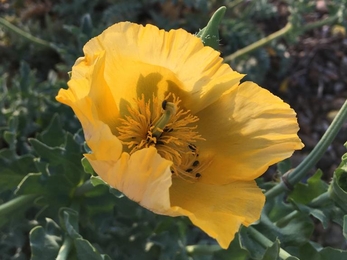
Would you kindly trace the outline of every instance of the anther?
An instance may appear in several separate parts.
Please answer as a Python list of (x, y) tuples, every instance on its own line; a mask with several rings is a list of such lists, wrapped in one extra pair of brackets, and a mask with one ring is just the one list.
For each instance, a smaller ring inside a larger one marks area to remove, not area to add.
[(196, 151), (196, 145), (192, 144), (189, 144), (188, 146), (192, 151)]
[(165, 110), (166, 110), (167, 100), (164, 100), (162, 103), (162, 109)]
[(200, 173), (196, 173), (195, 176), (196, 178), (200, 178), (201, 176), (201, 174)]
[(193, 166), (195, 167), (199, 165), (199, 161), (197, 160), (195, 160), (192, 165)]
[(189, 168), (185, 171), (188, 172), (192, 172), (194, 170), (190, 168)]

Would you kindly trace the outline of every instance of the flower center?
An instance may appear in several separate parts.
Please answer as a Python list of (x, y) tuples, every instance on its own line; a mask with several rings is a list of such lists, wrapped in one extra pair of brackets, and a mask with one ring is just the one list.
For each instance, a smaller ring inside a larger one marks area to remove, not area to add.
[(180, 177), (188, 181), (193, 182), (197, 181), (202, 176), (201, 174), (211, 161), (207, 159), (204, 160), (199, 158), (199, 151), (194, 142), (204, 140), (196, 131), (197, 127), (196, 123), (199, 119), (191, 114), (189, 110), (184, 110), (179, 107), (181, 100), (173, 94), (169, 93), (161, 103), (154, 95), (151, 100), (146, 101), (144, 95), (136, 100), (137, 107), (128, 107), (129, 114), (121, 119), (121, 124), (117, 129), (119, 133), (118, 137), (127, 148), (130, 154), (146, 147), (155, 146), (159, 154), (164, 158), (173, 162), (171, 169), (173, 177)]

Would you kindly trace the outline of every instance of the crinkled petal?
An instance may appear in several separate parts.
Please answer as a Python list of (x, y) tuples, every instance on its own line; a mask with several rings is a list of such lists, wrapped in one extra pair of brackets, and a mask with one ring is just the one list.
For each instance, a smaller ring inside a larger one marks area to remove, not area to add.
[(259, 219), (261, 211), (265, 202), (265, 197), (254, 181), (237, 181), (224, 185), (210, 185), (199, 182), (192, 184), (178, 178), (174, 178), (170, 193), (172, 208), (178, 212), (182, 209), (182, 214), (187, 215), (195, 225), (199, 227), (210, 236), (216, 239), (222, 248), (227, 248), (233, 239), (241, 224), (247, 226)]
[[(74, 66), (71, 80), (68, 82), (69, 88), (68, 90), (61, 89), (56, 98), (59, 101), (70, 106), (74, 106), (77, 101), (87, 96), (90, 97), (97, 115), (97, 119), (109, 125), (110, 129), (114, 132), (118, 124), (119, 112), (116, 105), (109, 87), (106, 83), (104, 78), (105, 60), (104, 52), (102, 52), (97, 55), (92, 56), (90, 55), (79, 59)], [(78, 70), (75, 70), (77, 65)]]
[(212, 162), (208, 168), (204, 171), (200, 181), (208, 183), (220, 184), (227, 183), (234, 180), (252, 180), (260, 176), (271, 165), (291, 156), (294, 150), (302, 149), (303, 145), (297, 134), (299, 129), (295, 112), (285, 103), (279, 98), (252, 82), (245, 82), (236, 89), (225, 95), (217, 101), (197, 114), (199, 118), (198, 127), (199, 133), (207, 139), (197, 144), (201, 149), (201, 156), (207, 154), (212, 157)]
[(85, 155), (91, 164), (93, 168), (103, 180), (113, 187), (124, 193), (127, 197), (148, 209), (159, 214), (170, 209), (170, 204), (169, 189), (172, 183), (170, 170), (171, 162), (162, 158), (157, 152), (155, 148), (149, 147), (138, 151), (131, 155), (123, 153), (118, 161), (112, 164), (108, 161), (101, 161), (94, 158), (93, 155)]
[(92, 101), (88, 96), (84, 98), (75, 102), (70, 102), (70, 100), (65, 98), (65, 94), (69, 94), (69, 92), (62, 92), (58, 99), (62, 102), (69, 104), (74, 111), (76, 115), (79, 119), (82, 125), (86, 142), (91, 150), (93, 151), (93, 155), (96, 160), (108, 160), (112, 161), (117, 160), (120, 156), (122, 152), (122, 144), (120, 140), (112, 133), (108, 125), (99, 120), (98, 119), (97, 113)]
[[(148, 80), (147, 88), (151, 91), (156, 90), (158, 98), (163, 98), (165, 92), (170, 91), (180, 94), (183, 104), (194, 113), (209, 105), (218, 99), (222, 93), (236, 86), (243, 75), (232, 70), (228, 65), (224, 64), (219, 52), (204, 46), (199, 38), (181, 29), (167, 32), (149, 24), (145, 26), (125, 22), (115, 24), (107, 29), (100, 35), (90, 40), (84, 47), (85, 56), (91, 56), (95, 53), (105, 52), (105, 79), (109, 86), (120, 110), (123, 102), (132, 103), (134, 98), (139, 97), (142, 93), (147, 91), (137, 86), (142, 77)], [(74, 70), (78, 71), (79, 67), (75, 66)]]
[(104, 56), (102, 52), (99, 56), (93, 56), (93, 60), (85, 59), (80, 59), (77, 63), (86, 69), (89, 66), (93, 67), (91, 75), (76, 74), (69, 82), (69, 90), (61, 89), (56, 98), (60, 102), (70, 106), (74, 111), (82, 125), (86, 141), (89, 147), (93, 152), (93, 156), (98, 159), (103, 160), (118, 160), (122, 151), (122, 145), (119, 139), (111, 131), (115, 126), (116, 119), (118, 115), (117, 108), (108, 88), (103, 79), (104, 67)]

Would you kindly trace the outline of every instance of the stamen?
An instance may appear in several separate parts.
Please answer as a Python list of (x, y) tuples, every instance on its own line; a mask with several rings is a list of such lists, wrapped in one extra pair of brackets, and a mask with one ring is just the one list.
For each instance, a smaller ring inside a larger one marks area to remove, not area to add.
[(204, 171), (209, 165), (212, 159), (205, 156), (199, 157), (199, 149), (194, 143), (204, 140), (196, 131), (197, 125), (194, 125), (199, 119), (191, 114), (189, 110), (184, 110), (179, 107), (181, 100), (170, 92), (161, 103), (154, 94), (151, 100), (146, 101), (144, 95), (135, 101), (138, 107), (128, 107), (129, 115), (125, 116), (121, 121), (121, 126), (117, 127), (118, 133), (118, 137), (125, 146), (124, 148), (131, 154), (146, 147), (155, 146), (159, 154), (164, 158), (173, 162), (171, 169), (172, 177), (179, 177), (189, 182), (193, 183), (202, 177)]

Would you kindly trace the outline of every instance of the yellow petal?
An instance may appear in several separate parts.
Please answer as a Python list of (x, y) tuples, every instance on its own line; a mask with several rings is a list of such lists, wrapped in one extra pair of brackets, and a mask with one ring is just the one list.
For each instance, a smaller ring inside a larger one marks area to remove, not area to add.
[(129, 198), (137, 202), (144, 207), (159, 214), (166, 211), (170, 208), (170, 204), (169, 189), (172, 183), (170, 170), (171, 162), (162, 158), (157, 152), (155, 148), (151, 147), (137, 151), (130, 156), (126, 153), (122, 154), (118, 161), (111, 165), (109, 161), (102, 161), (95, 159), (90, 155), (86, 155), (93, 168), (103, 180), (113, 187), (124, 193)]
[(91, 40), (84, 46), (84, 52), (86, 56), (93, 56), (93, 54), (105, 52), (105, 79), (111, 90), (119, 109), (123, 100), (132, 103), (134, 98), (139, 96), (144, 88), (138, 87), (141, 77), (149, 80), (146, 87), (151, 91), (159, 90), (158, 97), (163, 97), (163, 93), (169, 89), (181, 94), (182, 103), (194, 113), (217, 100), (223, 92), (235, 86), (243, 76), (233, 70), (219, 57), (220, 53), (209, 47), (204, 46), (199, 38), (181, 29), (166, 32), (152, 25), (144, 26), (125, 22), (116, 24), (105, 30), (102, 34)]
[[(69, 105), (74, 111), (82, 125), (86, 141), (89, 147), (93, 151), (93, 155), (96, 159), (103, 160), (114, 160), (118, 159), (122, 151), (122, 145), (119, 139), (113, 134), (111, 130), (115, 129), (115, 123), (118, 115), (118, 111), (109, 89), (103, 80), (104, 66), (104, 56), (102, 52), (98, 57), (94, 55), (92, 60), (88, 58), (80, 59), (76, 62), (77, 66), (84, 68), (79, 73), (73, 74), (73, 78), (69, 82), (69, 89), (65, 90), (61, 89), (56, 98), (60, 102)], [(90, 69), (89, 66), (93, 69), (90, 75), (86, 72), (86, 68)]]
[(198, 132), (207, 139), (198, 144), (201, 149), (201, 154), (209, 154), (212, 158), (212, 162), (208, 168), (204, 172), (200, 181), (208, 183), (228, 183), (233, 180), (251, 180), (260, 176), (271, 165), (291, 156), (294, 150), (301, 149), (303, 145), (297, 135), (298, 126), (295, 112), (285, 103), (279, 98), (273, 95), (268, 91), (258, 86), (252, 82), (245, 82), (236, 89), (225, 95), (216, 102), (197, 114), (200, 119), (198, 123)]
[(68, 90), (60, 90), (56, 98), (59, 101), (68, 105), (72, 105), (79, 100), (87, 96), (90, 97), (99, 120), (109, 125), (110, 128), (114, 133), (118, 122), (119, 113), (111, 92), (104, 79), (105, 58), (104, 51), (97, 56), (95, 54), (91, 59), (90, 55), (83, 59), (79, 59), (74, 66), (71, 80), (68, 82), (69, 88)]
[(194, 184), (188, 183), (178, 178), (174, 178), (170, 191), (171, 205), (178, 212), (183, 209), (182, 213), (188, 216), (195, 225), (199, 227), (210, 236), (216, 239), (222, 248), (227, 248), (233, 239), (241, 224), (247, 226), (259, 219), (261, 211), (265, 201), (265, 197), (257, 186), (254, 181), (245, 182), (243, 181), (237, 181), (224, 185), (211, 185), (198, 182)]

